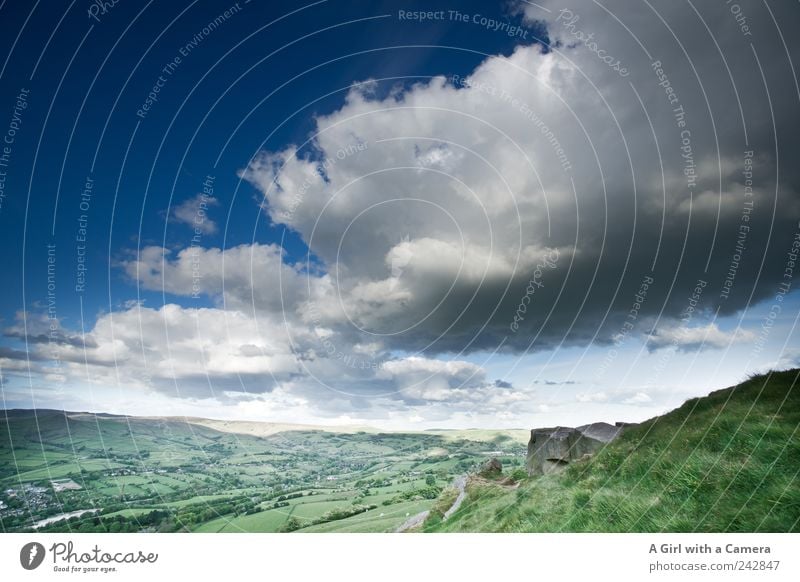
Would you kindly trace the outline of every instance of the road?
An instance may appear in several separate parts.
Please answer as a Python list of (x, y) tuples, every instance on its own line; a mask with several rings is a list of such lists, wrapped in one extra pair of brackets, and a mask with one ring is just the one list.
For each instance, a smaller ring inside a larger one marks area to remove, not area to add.
[[(467, 475), (459, 475), (453, 482), (452, 486), (458, 491), (458, 495), (453, 503), (443, 516), (444, 521), (457, 510), (463, 502), (466, 497), (466, 491)], [(411, 517), (395, 530), (395, 534), (407, 531), (421, 525), (429, 515), (430, 511), (426, 510)]]
[(453, 504), (443, 515), (443, 520), (448, 519), (460, 506), (463, 502), (466, 496), (466, 492), (465, 489), (467, 481), (467, 475), (461, 475), (455, 479), (453, 485), (458, 490), (458, 495)]

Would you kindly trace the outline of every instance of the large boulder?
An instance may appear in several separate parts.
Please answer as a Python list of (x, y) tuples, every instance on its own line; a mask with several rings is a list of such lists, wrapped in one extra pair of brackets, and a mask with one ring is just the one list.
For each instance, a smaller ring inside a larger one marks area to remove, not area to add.
[(497, 476), (502, 474), (502, 465), (501, 461), (496, 458), (492, 458), (482, 464), (479, 473), (481, 476), (490, 477)]
[(528, 449), (526, 467), (530, 476), (547, 474), (564, 470), (570, 463), (594, 454), (609, 442), (615, 439), (622, 431), (623, 427), (600, 422), (581, 426), (576, 428), (566, 427), (532, 429)]

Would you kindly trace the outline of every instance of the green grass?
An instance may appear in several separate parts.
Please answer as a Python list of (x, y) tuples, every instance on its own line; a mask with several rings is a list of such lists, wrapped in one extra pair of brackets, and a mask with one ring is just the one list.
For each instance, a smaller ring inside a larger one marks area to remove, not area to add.
[(275, 510), (264, 511), (254, 514), (235, 517), (229, 516), (221, 517), (206, 523), (194, 530), (196, 532), (211, 532), (215, 533), (226, 532), (248, 532), (253, 533), (276, 532), (280, 527), (288, 518), (290, 513), (291, 507), (285, 507)]
[[(350, 501), (324, 501), (318, 502), (304, 501), (300, 503), (294, 503), (294, 510), (291, 514), (302, 522), (305, 520), (311, 520), (319, 518), (329, 511), (351, 505)], [(281, 510), (287, 511), (291, 507), (285, 507)]]
[(231, 497), (231, 494), (221, 494), (217, 495), (200, 495), (187, 499), (172, 502), (164, 503), (159, 506), (161, 508), (181, 508), (190, 505), (201, 504), (205, 504), (208, 502)]
[[(291, 516), (302, 524), (311, 522), (322, 517), (332, 510), (349, 508), (352, 504), (349, 499), (313, 501), (314, 497), (297, 500), (290, 506), (264, 511), (254, 514), (235, 517), (231, 516), (222, 516), (194, 528), (195, 532), (217, 533), (248, 532), (253, 533), (278, 532)], [(396, 502), (389, 506), (381, 506), (348, 518), (324, 523), (305, 526), (298, 530), (302, 532), (378, 532), (393, 531), (410, 516), (427, 509), (433, 504), (431, 500)], [(368, 497), (366, 501), (373, 502)]]
[(448, 521), (426, 524), (426, 531), (569, 532), (799, 532), (800, 528), (800, 386), (796, 385), (800, 371), (792, 370), (753, 378), (737, 386), (687, 401), (680, 408), (631, 428), (588, 462), (572, 464), (565, 473), (528, 479), (516, 490), (494, 484), (473, 484), (468, 487), (468, 499)]
[(432, 503), (431, 499), (421, 501), (411, 501), (394, 504), (390, 506), (382, 506), (349, 518), (302, 528), (297, 532), (308, 533), (370, 533), (391, 532), (404, 523), (409, 517), (428, 509)]
[(119, 515), (126, 517), (137, 517), (145, 515), (159, 508), (153, 507), (148, 507), (144, 508), (134, 508), (126, 509), (106, 514), (102, 517), (113, 517)]

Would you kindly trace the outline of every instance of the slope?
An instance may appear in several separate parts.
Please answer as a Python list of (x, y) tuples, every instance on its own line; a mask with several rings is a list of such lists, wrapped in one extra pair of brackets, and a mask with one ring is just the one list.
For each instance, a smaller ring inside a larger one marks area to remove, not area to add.
[(425, 524), (425, 531), (562, 532), (694, 532), (784, 532), (800, 530), (800, 434), (800, 388), (797, 384), (800, 369), (755, 376), (742, 384), (687, 401), (680, 408), (627, 429), (622, 436), (589, 460), (571, 465), (564, 473), (527, 479), (516, 489), (474, 478), (468, 487), (468, 499), (452, 517), (444, 522), (434, 517)]

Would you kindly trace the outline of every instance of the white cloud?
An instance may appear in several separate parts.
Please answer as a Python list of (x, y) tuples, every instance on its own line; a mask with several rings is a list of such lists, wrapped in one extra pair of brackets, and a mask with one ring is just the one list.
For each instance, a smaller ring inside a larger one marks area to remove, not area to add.
[(466, 400), (475, 396), (476, 392), (485, 382), (485, 372), (477, 365), (462, 361), (448, 361), (415, 357), (410, 357), (405, 359), (388, 361), (383, 365), (378, 373), (378, 378), (391, 380), (406, 398), (431, 401), (453, 401)]
[(621, 401), (625, 404), (639, 405), (651, 403), (652, 397), (645, 393), (640, 391), (627, 398)]
[(75, 374), (81, 374), (85, 357), (93, 364), (89, 375), (98, 383), (119, 381), (125, 385), (153, 386), (163, 389), (180, 380), (200, 380), (197, 384), (184, 383), (188, 396), (194, 396), (206, 383), (204, 392), (214, 391), (214, 382), (209, 386), (206, 379), (230, 379), (245, 376), (263, 377), (262, 383), (247, 383), (246, 389), (261, 391), (270, 389), (276, 379), (285, 378), (299, 371), (297, 360), (284, 338), (283, 330), (270, 321), (251, 318), (241, 312), (211, 308), (184, 308), (170, 303), (158, 309), (137, 306), (130, 309), (101, 315), (88, 336), (98, 347), (64, 346), (60, 352), (61, 359), (70, 363)]
[(172, 220), (189, 226), (198, 233), (208, 235), (217, 233), (218, 228), (215, 222), (208, 214), (209, 208), (215, 206), (219, 205), (218, 199), (203, 193), (194, 196), (173, 207), (172, 212)]
[(704, 325), (686, 326), (673, 322), (662, 325), (648, 336), (648, 349), (653, 350), (661, 348), (673, 347), (683, 350), (695, 350), (703, 348), (725, 348), (737, 343), (752, 341), (757, 337), (754, 332), (740, 328), (737, 328), (730, 332), (721, 331), (716, 323), (711, 323)]
[[(223, 250), (198, 246), (187, 247), (181, 250), (172, 258), (172, 251), (156, 246), (143, 247), (136, 257), (123, 261), (122, 265), (127, 275), (141, 284), (145, 289), (163, 291), (185, 297), (202, 295), (219, 299), (220, 303), (229, 308), (252, 312), (291, 313), (303, 298), (306, 281), (297, 268), (286, 264), (282, 257), (282, 251), (277, 244), (240, 245)], [(313, 285), (322, 284), (313, 277), (307, 281)]]
[(596, 392), (588, 392), (580, 393), (576, 395), (576, 400), (581, 403), (594, 402), (604, 402), (608, 400), (608, 395), (602, 391)]
[[(430, 359), (416, 356), (388, 359), (382, 354), (375, 355), (376, 346), (367, 346), (362, 356), (369, 366), (351, 366), (321, 349), (313, 329), (296, 320), (294, 326), (268, 312), (255, 315), (232, 309), (183, 307), (171, 303), (155, 310), (136, 303), (125, 309), (100, 315), (80, 344), (62, 343), (57, 350), (61, 365), (58, 382), (78, 383), (111, 389), (116, 387), (175, 397), (198, 403), (211, 400), (228, 404), (222, 416), (266, 417), (283, 419), (316, 417), (333, 421), (358, 410), (360, 420), (376, 417), (384, 419), (388, 411), (406, 411), (406, 416), (419, 414), (431, 423), (457, 412), (498, 413), (509, 406), (527, 402), (530, 398), (506, 383), (504, 389), (487, 380), (486, 371), (475, 363), (459, 360)], [(49, 343), (34, 344), (29, 354), (8, 349), (0, 352), (0, 363), (4, 372), (24, 375), (29, 370), (53, 381), (52, 368), (36, 363), (54, 356)], [(30, 369), (26, 357), (35, 361)]]

